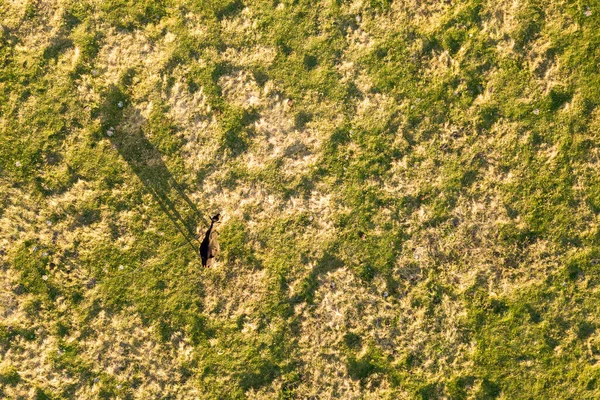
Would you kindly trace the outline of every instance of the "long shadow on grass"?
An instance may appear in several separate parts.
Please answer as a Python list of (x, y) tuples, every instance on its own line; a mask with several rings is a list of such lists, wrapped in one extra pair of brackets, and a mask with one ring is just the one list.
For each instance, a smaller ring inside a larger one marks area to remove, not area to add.
[[(138, 177), (165, 213), (192, 248), (196, 251), (198, 244), (195, 234), (195, 230), (201, 218), (201, 214), (195, 205), (187, 195), (182, 187), (175, 179), (165, 164), (159, 151), (145, 136), (140, 128), (131, 129), (126, 132), (117, 129), (109, 133), (112, 127), (118, 127), (124, 118), (124, 112), (118, 105), (130, 104), (126, 95), (118, 87), (114, 86), (108, 89), (106, 104), (100, 110), (104, 124), (104, 132), (109, 134), (109, 139), (112, 144)], [(136, 121), (143, 121), (144, 119), (137, 110), (130, 110), (129, 119)]]
[[(179, 184), (174, 178), (162, 160), (161, 154), (157, 150), (142, 133), (135, 133), (117, 134), (111, 138), (111, 142), (122, 156), (178, 230), (195, 250), (195, 229), (200, 219), (200, 213)], [(181, 199), (193, 211), (182, 215), (175, 204), (181, 204)]]

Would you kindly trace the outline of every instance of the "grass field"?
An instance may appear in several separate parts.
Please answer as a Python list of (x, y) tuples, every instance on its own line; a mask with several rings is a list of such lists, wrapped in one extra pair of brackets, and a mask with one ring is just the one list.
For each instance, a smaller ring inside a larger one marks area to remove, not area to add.
[[(600, 6), (597, 1), (535, 0), (393, 0), (0, 0), (0, 398), (17, 399), (600, 399)], [(212, 214), (221, 211), (220, 254), (214, 267), (203, 270), (197, 249)]]

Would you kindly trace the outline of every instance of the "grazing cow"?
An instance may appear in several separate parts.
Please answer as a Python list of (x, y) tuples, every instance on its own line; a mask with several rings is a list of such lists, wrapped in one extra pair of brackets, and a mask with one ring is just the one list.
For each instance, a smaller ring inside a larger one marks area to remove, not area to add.
[(211, 224), (205, 235), (205, 236), (200, 246), (200, 253), (202, 261), (202, 265), (205, 267), (209, 267), (212, 266), (215, 257), (218, 253), (220, 249), (218, 242), (218, 232), (214, 228), (214, 224), (219, 222), (220, 218), (220, 214), (217, 214), (211, 218)]

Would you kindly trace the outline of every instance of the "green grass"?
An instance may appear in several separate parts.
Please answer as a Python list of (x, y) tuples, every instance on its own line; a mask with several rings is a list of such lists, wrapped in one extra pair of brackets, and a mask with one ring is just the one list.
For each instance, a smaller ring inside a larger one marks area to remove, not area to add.
[[(598, 268), (600, 257), (600, 183), (598, 171), (600, 75), (598, 68), (598, 7), (574, 1), (485, 2), (474, 0), (416, 6), (395, 1), (370, 1), (355, 6), (345, 1), (113, 1), (0, 4), (0, 265), (5, 314), (0, 326), (0, 394), (9, 398), (127, 398), (155, 396), (149, 383), (160, 379), (168, 399), (194, 392), (201, 398), (303, 398), (319, 394), (337, 397), (491, 399), (498, 398), (597, 398), (599, 393)], [(220, 229), (221, 252), (215, 269), (203, 270), (196, 251), (210, 214), (218, 211), (227, 216)], [(125, 344), (135, 326), (142, 330), (136, 346), (154, 351), (146, 362), (109, 346), (111, 339)], [(39, 366), (27, 360), (33, 348), (39, 348)], [(44, 377), (51, 371), (64, 378), (56, 385)], [(116, 324), (111, 334), (103, 318)]]

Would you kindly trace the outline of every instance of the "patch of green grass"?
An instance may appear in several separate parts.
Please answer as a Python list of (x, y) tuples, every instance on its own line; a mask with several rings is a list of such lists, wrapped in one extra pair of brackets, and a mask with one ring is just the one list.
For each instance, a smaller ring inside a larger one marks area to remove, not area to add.
[[(221, 76), (227, 73), (230, 68), (229, 64), (216, 62), (208, 62), (207, 66), (192, 65), (189, 72), (186, 75), (189, 90), (193, 93), (197, 91), (201, 88), (207, 98), (207, 102), (214, 108), (220, 111), (223, 107), (223, 102), (220, 85), (218, 85), (218, 81)], [(207, 54), (210, 59), (214, 58), (214, 54)]]
[(545, 18), (543, 8), (534, 2), (528, 2), (521, 4), (516, 13), (516, 27), (511, 35), (518, 49), (522, 49), (528, 45), (532, 41), (533, 41), (543, 28)]
[(220, 231), (219, 241), (223, 249), (222, 258), (228, 262), (232, 263), (255, 266), (260, 265), (260, 261), (256, 257), (250, 245), (250, 238), (243, 221), (235, 220), (230, 220), (226, 226)]
[(363, 356), (362, 358), (358, 359), (351, 357), (348, 360), (347, 369), (348, 367), (348, 373), (352, 379), (365, 381), (364, 380), (377, 371), (377, 367), (373, 363), (369, 356)]
[(121, 0), (110, 0), (102, 3), (100, 9), (104, 19), (118, 28), (131, 31), (138, 29), (146, 25), (158, 23), (166, 14), (166, 2), (162, 0), (145, 0), (141, 1)]
[(14, 365), (10, 365), (4, 367), (0, 373), (0, 383), (13, 386), (19, 383), (21, 380), (20, 374)]
[(412, 96), (416, 91), (418, 83), (412, 77), (416, 74), (419, 69), (419, 62), (412, 57), (408, 50), (408, 41), (414, 37), (414, 33), (390, 32), (387, 37), (383, 39), (360, 60), (373, 79), (377, 91), (381, 91), (399, 96)]
[(343, 339), (345, 344), (348, 348), (355, 349), (360, 349), (362, 340), (360, 336), (354, 333), (350, 332), (349, 332), (344, 335)]
[(86, 63), (92, 62), (97, 55), (100, 48), (101, 35), (91, 27), (89, 23), (81, 23), (71, 32), (71, 36), (74, 45), (78, 47), (80, 52), (81, 62)]
[(472, 386), (475, 381), (475, 377), (466, 375), (468, 376), (461, 376), (453, 378), (446, 384), (446, 390), (451, 397), (451, 398), (459, 400), (467, 398), (468, 392), (468, 388)]
[(239, 155), (248, 149), (250, 138), (253, 133), (252, 124), (258, 119), (259, 115), (255, 110), (238, 108), (231, 106), (226, 106), (220, 118), (220, 124), (222, 128), (222, 144), (223, 148), (228, 150), (234, 157)]
[(48, 267), (50, 249), (32, 243), (28, 243), (17, 250), (13, 260), (14, 269), (20, 272), (20, 283), (27, 292), (35, 295), (45, 301), (53, 301), (60, 293), (60, 289), (54, 283)]
[(56, 398), (52, 393), (51, 391), (42, 389), (43, 388), (37, 387), (35, 389), (34, 399), (37, 400), (52, 400)]
[(158, 102), (153, 103), (153, 108), (148, 120), (147, 134), (151, 142), (162, 155), (167, 156), (175, 156), (182, 146), (182, 142), (177, 136), (177, 127), (167, 114), (168, 110), (165, 105)]
[(381, 355), (374, 349), (370, 347), (369, 351), (360, 357), (352, 355), (348, 357), (346, 365), (348, 374), (351, 379), (359, 381), (363, 386), (372, 375), (385, 370), (386, 365), (385, 361), (381, 359)]
[[(575, 382), (581, 380), (578, 376), (563, 373), (556, 365), (557, 358), (562, 362), (577, 362), (580, 366), (583, 376), (596, 375), (585, 363), (585, 341), (595, 330), (595, 325), (581, 318), (596, 308), (593, 298), (586, 298), (576, 293), (575, 284), (557, 279), (557, 287), (540, 288), (522, 294), (515, 299), (502, 305), (500, 314), (493, 303), (489, 303), (491, 313), (483, 314), (484, 323), (475, 325), (475, 334), (478, 344), (476, 358), (480, 364), (477, 368), (488, 379), (483, 381), (480, 391), (493, 395), (501, 393), (506, 396), (527, 394), (534, 397), (548, 391), (557, 395), (563, 388), (581, 396), (587, 396), (585, 389), (580, 386), (573, 392)], [(570, 351), (563, 354), (559, 349), (565, 346), (571, 329), (575, 331), (577, 338), (569, 344)], [(576, 304), (575, 312), (565, 313), (560, 311), (560, 304)], [(525, 388), (517, 383), (524, 380), (531, 383)], [(520, 371), (518, 376), (514, 374), (512, 368)]]

